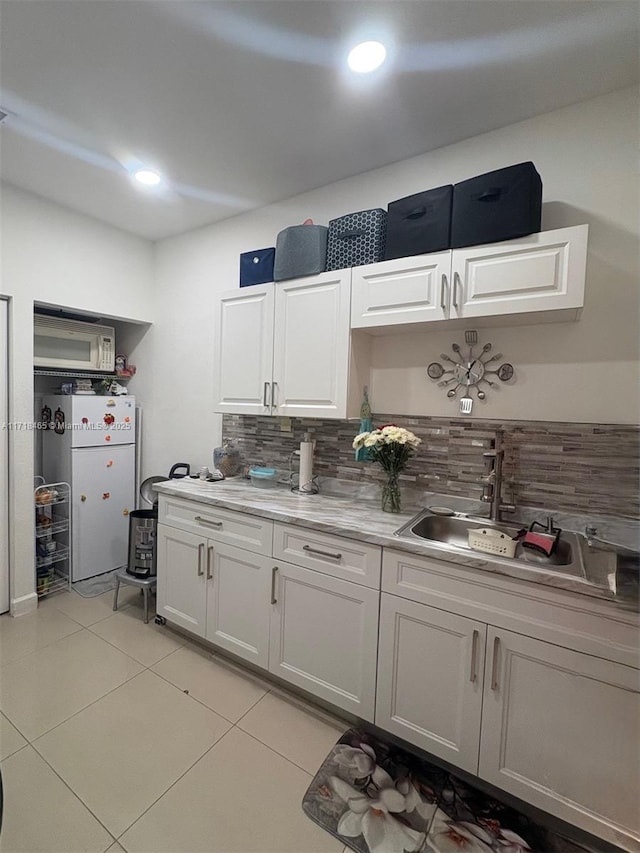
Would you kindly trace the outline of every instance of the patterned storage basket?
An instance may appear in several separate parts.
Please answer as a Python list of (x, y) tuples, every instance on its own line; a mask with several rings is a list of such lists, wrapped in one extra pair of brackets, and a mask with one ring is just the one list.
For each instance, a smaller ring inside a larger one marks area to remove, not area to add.
[(386, 234), (387, 214), (384, 209), (372, 209), (352, 213), (329, 221), (326, 270), (342, 269), (377, 262), (384, 258)]

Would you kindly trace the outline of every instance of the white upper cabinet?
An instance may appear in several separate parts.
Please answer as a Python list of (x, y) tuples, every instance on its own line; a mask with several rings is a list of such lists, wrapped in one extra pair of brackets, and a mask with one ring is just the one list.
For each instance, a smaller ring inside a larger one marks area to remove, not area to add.
[(351, 328), (367, 328), (401, 324), (416, 323), (447, 319), (449, 311), (449, 295), (448, 284), (451, 268), (451, 250), (392, 260), (352, 268), (352, 293)]
[(346, 416), (349, 362), (350, 312), (350, 270), (340, 270), (305, 278), (276, 283), (275, 326), (272, 388), (272, 414), (296, 417), (340, 418)]
[(575, 311), (583, 306), (586, 268), (586, 258), (588, 225), (543, 232), (503, 243), (458, 249), (452, 252), (452, 273), (451, 316), (462, 318), (572, 309), (575, 319)]
[(214, 411), (223, 413), (266, 414), (297, 417), (343, 418), (348, 416), (347, 399), (351, 359), (350, 328), (350, 270), (341, 270), (308, 277), (235, 290), (220, 295), (215, 305)]
[(492, 318), (504, 317), (509, 322), (541, 322), (576, 319), (584, 300), (588, 225), (584, 225), (533, 234), (515, 240), (387, 261), (352, 269), (352, 328), (376, 329), (435, 321)]
[(214, 325), (214, 411), (224, 413), (251, 414), (255, 415), (269, 412), (273, 353), (274, 317), (275, 292), (273, 283), (238, 289), (221, 294), (215, 304)]

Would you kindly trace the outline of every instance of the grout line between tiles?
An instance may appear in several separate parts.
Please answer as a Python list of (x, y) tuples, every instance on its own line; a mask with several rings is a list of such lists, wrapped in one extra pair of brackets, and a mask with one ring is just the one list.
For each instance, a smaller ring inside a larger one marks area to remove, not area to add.
[[(50, 729), (38, 735), (32, 740), (27, 739), (30, 745), (34, 746), (36, 741), (54, 731), (60, 726), (64, 724), (106, 697), (140, 675), (147, 670), (143, 670), (127, 678), (119, 684), (112, 688), (102, 695), (76, 711), (58, 723)], [(6, 717), (6, 712), (2, 712), (4, 713)], [(11, 719), (10, 722), (14, 723)]]
[(238, 724), (232, 727), (237, 728), (241, 732), (283, 759), (305, 773), (311, 779), (314, 775), (298, 764), (290, 758), (284, 755), (272, 746), (269, 745), (260, 740), (257, 736), (241, 728)]
[(77, 792), (73, 790), (69, 784), (60, 774), (56, 769), (39, 751), (35, 745), (32, 743), (28, 745), (35, 751), (38, 756), (51, 770), (55, 775), (90, 814), (107, 833), (112, 840), (106, 849), (107, 851), (117, 839), (84, 801)]
[(89, 626), (86, 630), (90, 631), (94, 636), (103, 641), (118, 651), (126, 656), (145, 669), (149, 669), (170, 655), (179, 650), (180, 649), (174, 649), (169, 652), (168, 653), (151, 664), (147, 664), (134, 657), (131, 653), (125, 651), (108, 639), (107, 639), (94, 631), (93, 632)]
[(140, 814), (130, 825), (126, 827), (120, 835), (115, 839), (123, 846), (120, 840), (157, 802), (161, 799), (215, 747), (233, 730), (234, 726), (233, 724), (218, 738), (177, 778), (169, 786), (165, 791), (161, 794), (146, 808)]
[[(85, 627), (80, 625), (75, 620), (71, 620), (78, 626), (77, 629), (70, 632), (69, 633), (56, 638), (56, 639), (37, 647), (29, 652), (7, 661), (2, 661), (0, 658), (0, 669), (11, 665), (17, 662), (22, 661), (34, 654), (42, 653), (43, 650), (58, 642), (74, 635), (85, 629)], [(14, 618), (14, 617), (8, 616), (8, 618)], [(23, 617), (15, 617), (17, 618), (25, 618)]]

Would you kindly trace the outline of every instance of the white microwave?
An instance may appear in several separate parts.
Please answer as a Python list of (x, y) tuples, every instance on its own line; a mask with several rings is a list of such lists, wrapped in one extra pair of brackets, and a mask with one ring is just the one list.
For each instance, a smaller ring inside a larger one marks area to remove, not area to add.
[(34, 318), (34, 368), (62, 369), (85, 371), (114, 372), (115, 346), (115, 328), (94, 324), (60, 319), (36, 314)]

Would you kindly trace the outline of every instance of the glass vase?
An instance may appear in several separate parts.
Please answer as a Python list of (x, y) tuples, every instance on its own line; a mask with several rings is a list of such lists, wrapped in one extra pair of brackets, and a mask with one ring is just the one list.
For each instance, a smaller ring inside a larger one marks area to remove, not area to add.
[(382, 511), (393, 513), (397, 513), (401, 512), (401, 496), (398, 472), (390, 472), (386, 482), (383, 486), (381, 507)]

